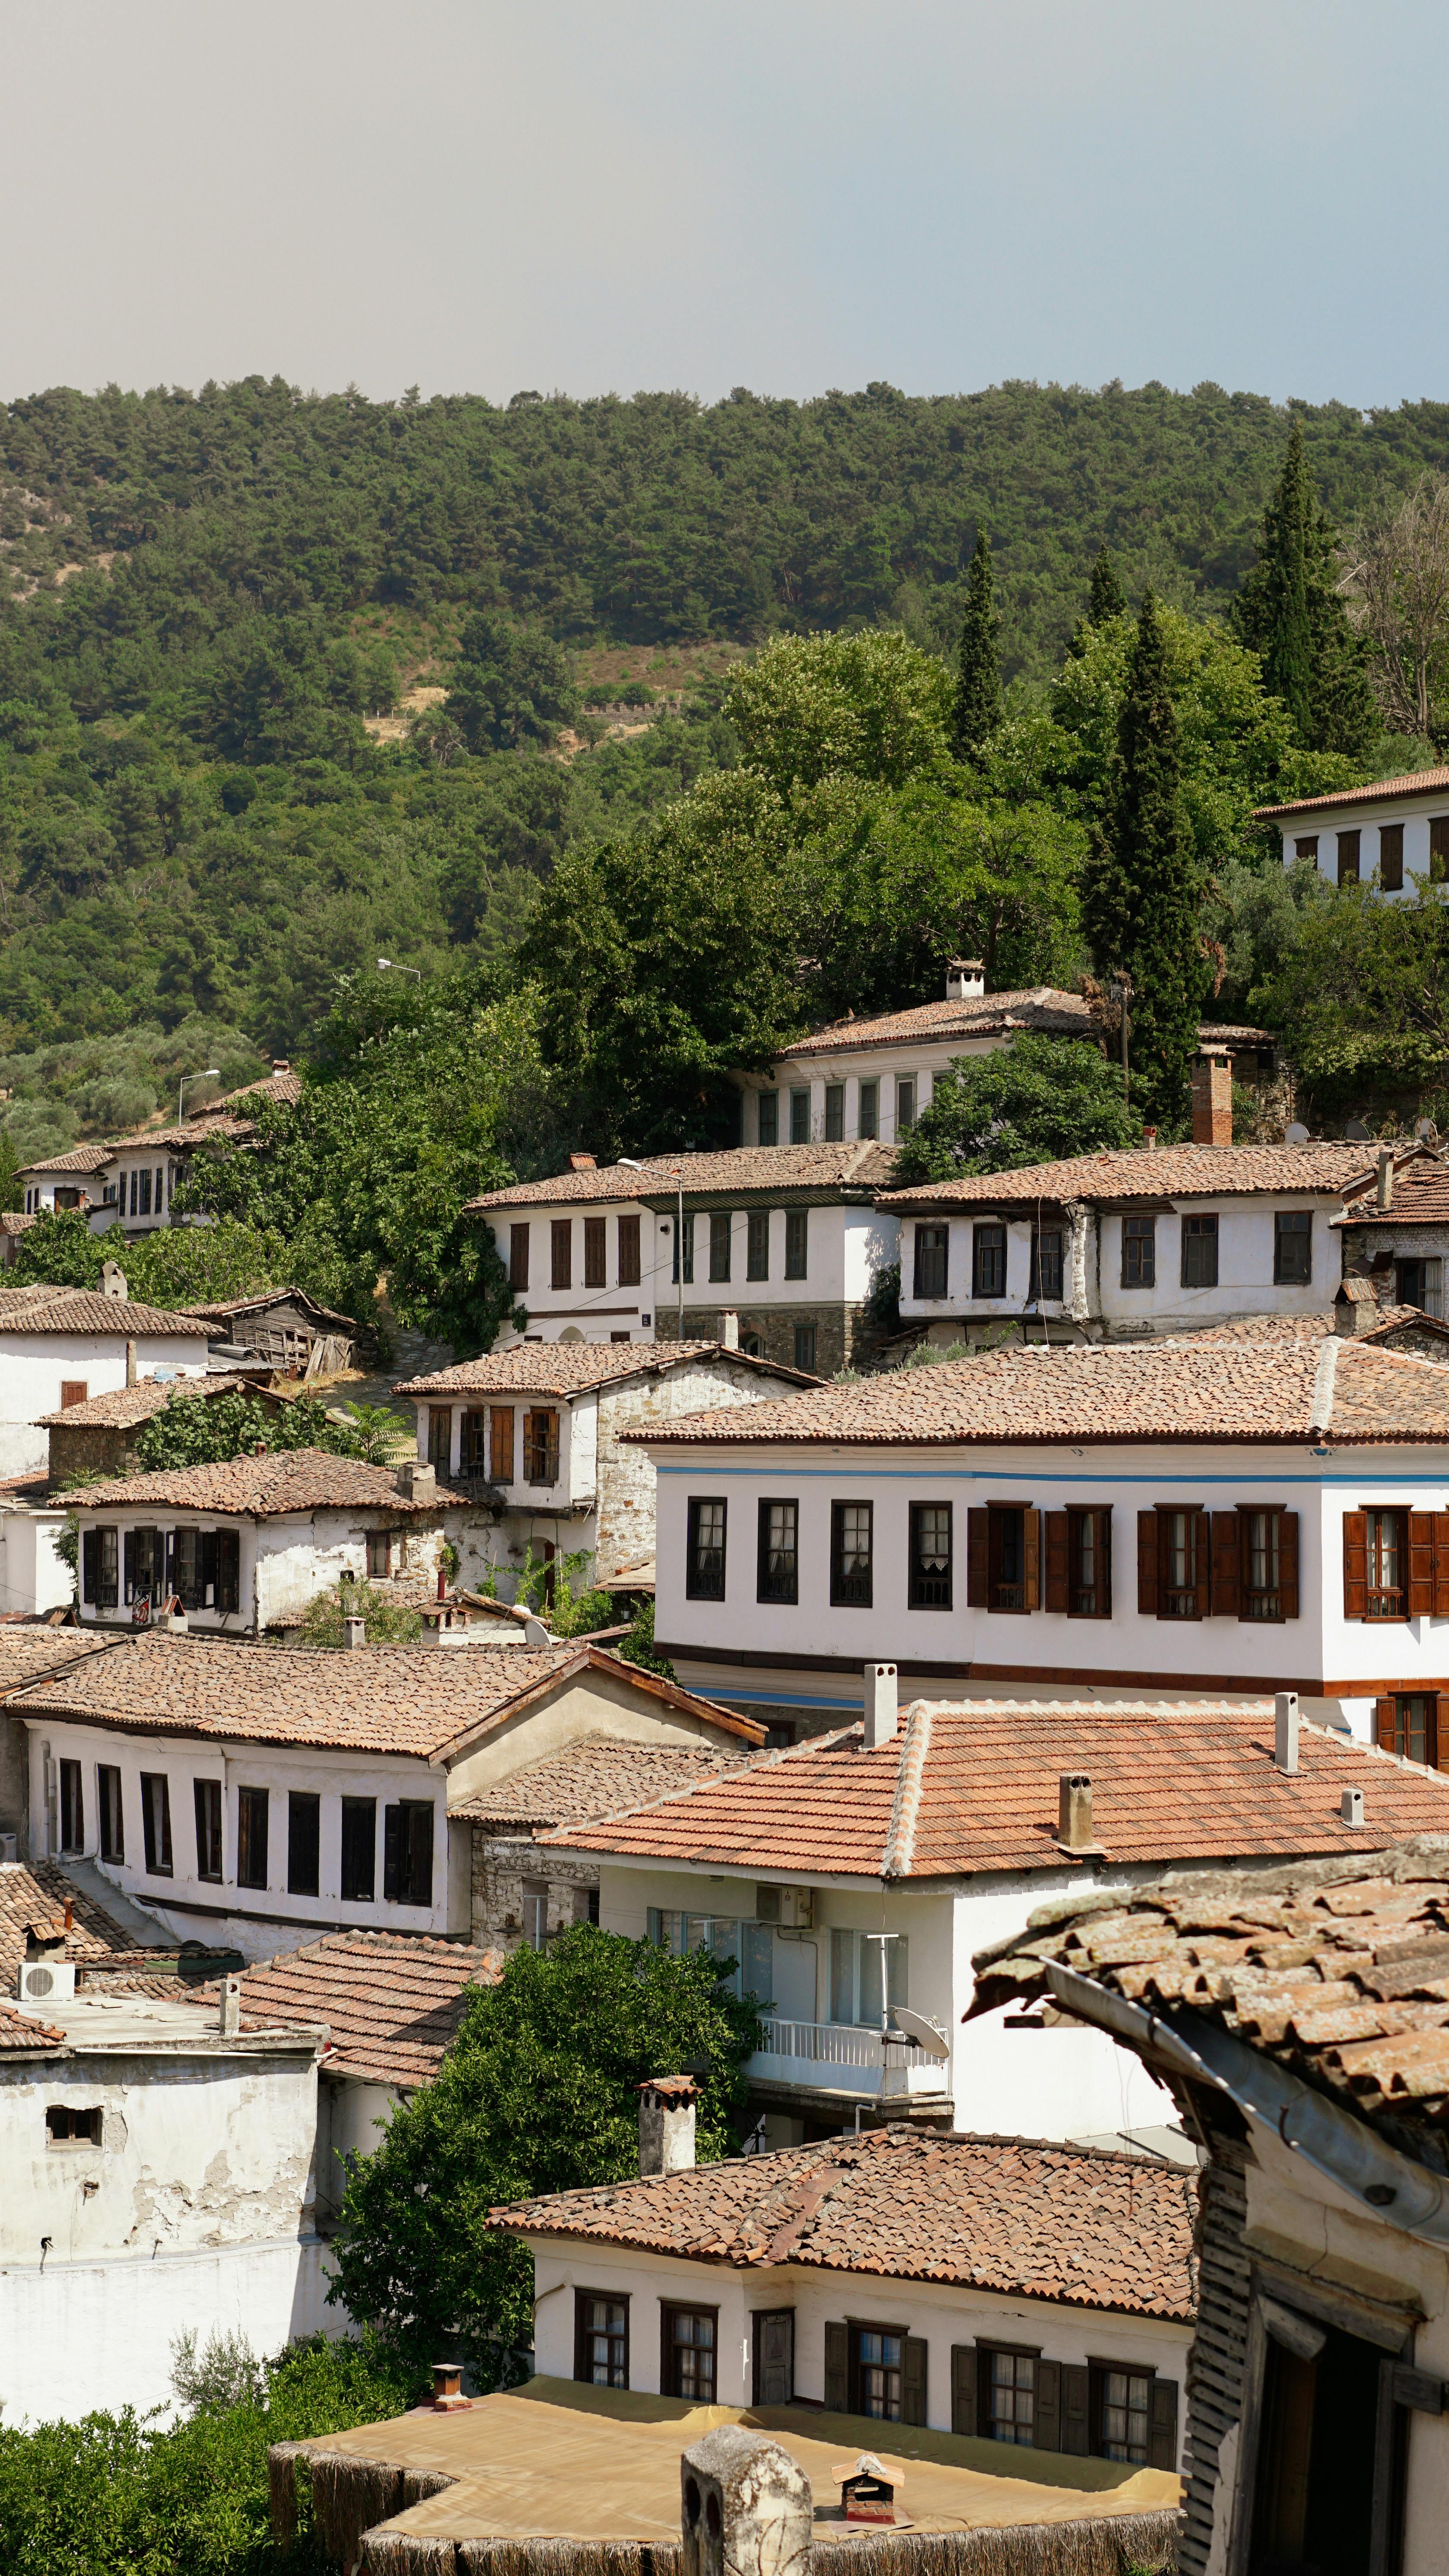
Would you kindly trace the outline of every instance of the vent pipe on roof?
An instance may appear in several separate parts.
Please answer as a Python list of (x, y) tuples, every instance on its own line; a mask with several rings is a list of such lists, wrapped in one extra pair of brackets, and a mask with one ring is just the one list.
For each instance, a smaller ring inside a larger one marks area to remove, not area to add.
[(133, 1388), (137, 1383), (137, 1345), (135, 1339), (128, 1339), (126, 1345), (126, 1385)]
[(365, 1644), (365, 1619), (357, 1616), (347, 1616), (342, 1620), (344, 1649), (355, 1650), (362, 1648)]
[(739, 1316), (736, 1310), (722, 1310), (719, 1317), (718, 1337), (721, 1345), (726, 1349), (735, 1350), (739, 1349)]
[(1394, 1181), (1394, 1151), (1391, 1145), (1380, 1148), (1377, 1165), (1377, 1205), (1380, 1210), (1386, 1211), (1392, 1208)]
[(1297, 1692), (1280, 1692), (1275, 1695), (1275, 1765), (1283, 1774), (1294, 1775), (1298, 1770), (1299, 1701)]
[(1341, 1820), (1345, 1825), (1361, 1828), (1364, 1824), (1364, 1795), (1362, 1789), (1344, 1789), (1341, 1793)]
[(947, 968), (945, 993), (947, 999), (958, 1001), (985, 998), (984, 961), (958, 958), (950, 961)]
[(1063, 1774), (1059, 1782), (1059, 1824), (1058, 1843), (1068, 1852), (1084, 1852), (1094, 1850), (1093, 1829), (1093, 1795), (1091, 1777), (1085, 1774)]
[(240, 2027), (241, 2005), (241, 1987), (239, 1977), (233, 1974), (225, 1976), (221, 1982), (218, 2011), (218, 2030), (223, 2037), (236, 2036)]
[(695, 2130), (697, 2089), (693, 2077), (680, 2075), (647, 2080), (639, 2086), (639, 2172), (642, 2177), (692, 2169), (695, 2164)]
[(896, 1663), (876, 1662), (864, 1666), (864, 1748), (874, 1751), (895, 1738), (899, 1727), (898, 1670)]
[(291, 1068), (289, 1059), (273, 1057), (272, 1062), (272, 1076), (289, 1074)]

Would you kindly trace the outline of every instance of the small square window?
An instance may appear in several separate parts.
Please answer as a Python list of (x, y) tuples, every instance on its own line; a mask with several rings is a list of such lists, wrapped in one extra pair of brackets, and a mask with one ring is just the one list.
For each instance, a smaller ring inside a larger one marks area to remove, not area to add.
[(103, 2113), (100, 2105), (78, 2108), (66, 2105), (51, 2105), (46, 2110), (46, 2124), (49, 2145), (101, 2145)]

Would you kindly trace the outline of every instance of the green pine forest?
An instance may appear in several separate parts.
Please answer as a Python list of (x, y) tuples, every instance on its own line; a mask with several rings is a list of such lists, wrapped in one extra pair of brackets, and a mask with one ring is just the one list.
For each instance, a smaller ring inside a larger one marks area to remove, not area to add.
[(738, 392), (710, 407), (678, 394), (602, 400), (319, 396), (256, 378), (192, 392), (55, 391), (10, 405), (0, 423), (0, 1150), (5, 1164), (173, 1111), (180, 1076), (215, 1066), (212, 1091), (249, 1080), (280, 1052), (317, 1077), (266, 1166), (202, 1176), (241, 1270), (273, 1267), (281, 1243), (330, 1302), (356, 1305), (383, 1264), (415, 1314), (475, 1341), (493, 1328), (499, 1289), (457, 1218), (468, 1189), (551, 1167), (571, 1145), (611, 1154), (728, 1137), (723, 1072), (825, 1016), (929, 997), (951, 952), (982, 953), (995, 984), (1131, 972), (1144, 1041), (1133, 1110), (1172, 1134), (1185, 1116), (1184, 1036), (1201, 1008), (1282, 1026), (1313, 1118), (1387, 1117), (1440, 1100), (1449, 1050), (1449, 949), (1437, 900), (1393, 915), (1364, 891), (1285, 885), (1251, 806), (1437, 758), (1438, 660), (1420, 690), (1429, 723), (1412, 735), (1335, 591), (1339, 535), (1386, 519), (1449, 464), (1449, 405), (1279, 407), (1250, 394), (1007, 384), (973, 396), (910, 398), (883, 383), (798, 404)]

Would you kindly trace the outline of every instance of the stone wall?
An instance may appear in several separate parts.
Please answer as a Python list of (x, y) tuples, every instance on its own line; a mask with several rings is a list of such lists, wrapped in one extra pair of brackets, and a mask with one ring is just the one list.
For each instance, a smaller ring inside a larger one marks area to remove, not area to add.
[[(816, 1374), (828, 1378), (857, 1359), (863, 1307), (840, 1302), (815, 1304), (798, 1303), (775, 1306), (748, 1305), (726, 1310), (717, 1305), (684, 1307), (684, 1339), (719, 1339), (721, 1311), (737, 1311), (742, 1342), (755, 1340), (764, 1359), (792, 1369), (795, 1365), (795, 1327), (812, 1323), (816, 1329)], [(679, 1339), (677, 1311), (671, 1307), (656, 1314), (656, 1338), (661, 1342)]]
[(592, 1919), (589, 1898), (592, 1890), (596, 1914), (600, 1864), (596, 1857), (542, 1848), (525, 1836), (497, 1833), (478, 1823), (472, 1825), (471, 1886), (471, 1940), (475, 1946), (508, 1951), (518, 1947), (524, 1937), (524, 1881), (548, 1885), (547, 1929), (550, 1934), (567, 1929), (577, 1921)]
[(118, 1478), (142, 1472), (135, 1441), (142, 1426), (120, 1427), (96, 1423), (76, 1426), (52, 1425), (49, 1432), (49, 1461), (52, 1483), (59, 1489), (81, 1475), (96, 1474)]

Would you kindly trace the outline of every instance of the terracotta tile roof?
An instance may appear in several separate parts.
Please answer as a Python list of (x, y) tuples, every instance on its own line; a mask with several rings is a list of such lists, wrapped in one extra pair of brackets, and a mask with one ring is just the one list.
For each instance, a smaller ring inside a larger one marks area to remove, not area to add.
[(1386, 801), (1391, 799), (1449, 790), (1449, 767), (1440, 766), (1399, 775), (1367, 784), (1254, 810), (1253, 820), (1266, 820)]
[(1109, 1866), (1151, 1866), (1171, 1861), (1352, 1852), (1363, 1840), (1339, 1816), (1342, 1789), (1361, 1788), (1372, 1828), (1379, 1836), (1449, 1831), (1449, 1776), (1407, 1765), (1329, 1730), (1301, 1727), (1299, 1772), (1289, 1777), (1275, 1769), (1273, 1704), (1179, 1699), (1132, 1703), (1063, 1701), (915, 1703), (899, 1736), (866, 1752), (859, 1725), (796, 1746), (608, 1823), (563, 1828), (546, 1840), (641, 1861), (659, 1857), (724, 1867), (919, 1879), (1073, 1867), (1057, 1844), (1059, 1784), (1063, 1772), (1087, 1772), (1093, 1783), (1093, 1832)]
[(237, 1375), (198, 1375), (193, 1377), (139, 1380), (135, 1385), (115, 1389), (36, 1419), (36, 1427), (64, 1426), (125, 1428), (145, 1421), (164, 1409), (173, 1395), (190, 1400), (205, 1399), (240, 1389), (257, 1396), (262, 1405), (275, 1408), (287, 1400), (253, 1386), (250, 1380)]
[[(1335, 1315), (1323, 1314), (1250, 1316), (1165, 1339), (1174, 1345), (1210, 1346), (1221, 1343), (1247, 1343), (1279, 1341), (1319, 1342), (1337, 1331)], [(1378, 1321), (1351, 1338), (1357, 1346), (1394, 1347), (1394, 1337), (1410, 1332), (1426, 1332), (1449, 1345), (1449, 1325), (1413, 1306), (1391, 1304), (1379, 1310)], [(1352, 1277), (1340, 1287), (1354, 1293), (1353, 1302), (1377, 1303), (1369, 1281)]]
[(1014, 1027), (1086, 1035), (1092, 1026), (1089, 1007), (1080, 995), (1046, 986), (993, 993), (973, 999), (942, 999), (861, 1020), (850, 1018), (830, 1024), (776, 1051), (773, 1061), (778, 1063), (888, 1044), (915, 1042), (934, 1045), (957, 1038), (965, 1041)]
[(182, 1151), (216, 1135), (241, 1138), (254, 1133), (253, 1122), (230, 1115), (197, 1118), (184, 1124), (157, 1128), (137, 1128), (108, 1141), (107, 1161), (124, 1149), (149, 1148)]
[(399, 1491), (392, 1470), (314, 1448), (301, 1448), (246, 1456), (188, 1468), (159, 1470), (79, 1488), (75, 1499), (84, 1509), (157, 1506), (261, 1518), (322, 1509), (375, 1509), (418, 1518), (461, 1503), (466, 1499), (440, 1484), (433, 1494), (414, 1500)]
[(178, 1336), (205, 1338), (206, 1328), (191, 1314), (158, 1309), (132, 1300), (110, 1298), (99, 1292), (63, 1287), (39, 1286), (32, 1289), (0, 1290), (0, 1333), (95, 1335), (141, 1339)]
[(1449, 1159), (1437, 1154), (1417, 1157), (1396, 1167), (1392, 1203), (1388, 1209), (1379, 1209), (1370, 1182), (1367, 1197), (1352, 1202), (1344, 1209), (1344, 1223), (1356, 1228), (1379, 1226), (1402, 1229), (1418, 1224), (1449, 1224)]
[(1011, 2137), (918, 2131), (904, 2124), (619, 2184), (569, 2191), (493, 2210), (489, 2218), (505, 2232), (618, 2245), (746, 2270), (778, 2264), (900, 2280), (929, 2280), (1101, 2310), (1190, 2321), (1197, 2294), (1192, 2250), (1197, 2176), (1130, 2156)]
[(1239, 1044), (1247, 1046), (1269, 1047), (1277, 1043), (1275, 1031), (1248, 1024), (1199, 1023), (1198, 1041), (1202, 1046)]
[(1335, 1142), (1300, 1146), (1177, 1146), (1098, 1154), (1018, 1168), (996, 1174), (968, 1175), (884, 1193), (880, 1203), (894, 1213), (1016, 1204), (1122, 1201), (1301, 1193), (1335, 1198), (1369, 1174), (1366, 1146), (1358, 1143)]
[[(127, 1631), (93, 1666), (87, 1661), (27, 1688), (21, 1676), (6, 1695), (28, 1714), (42, 1710), (117, 1729), (372, 1751), (438, 1761), (546, 1695), (557, 1683), (591, 1671), (632, 1684), (645, 1698), (703, 1720), (721, 1737), (757, 1744), (764, 1728), (592, 1647), (563, 1643), (544, 1649), (470, 1647), (466, 1650), (370, 1648), (327, 1654), (213, 1638)], [(0, 1630), (0, 1674), (10, 1631)]]
[(304, 1087), (301, 1075), (289, 1069), (279, 1072), (275, 1071), (251, 1083), (242, 1084), (196, 1112), (195, 1116), (197, 1123), (211, 1118), (231, 1105), (256, 1098), (284, 1105), (296, 1105), (301, 1099)]
[(63, 1173), (91, 1173), (103, 1168), (110, 1160), (110, 1148), (100, 1143), (83, 1143), (63, 1153), (37, 1160), (21, 1168), (21, 1175)]
[(288, 1285), (250, 1296), (208, 1303), (197, 1303), (186, 1311), (212, 1321), (228, 1321), (264, 1313), (284, 1304), (294, 1305), (306, 1317), (331, 1325), (341, 1326), (349, 1336), (356, 1336), (358, 1328), (354, 1318), (320, 1305), (304, 1292)]
[(0, 1990), (13, 1993), (19, 1966), (26, 1954), (28, 1926), (59, 1936), (63, 1929), (65, 1903), (72, 1904), (72, 1929), (65, 1942), (64, 1958), (78, 1962), (118, 1954), (134, 1955), (133, 1941), (95, 1900), (66, 1878), (53, 1862), (41, 1861), (32, 1868), (22, 1864), (0, 1864)]
[(9, 2000), (0, 2000), (0, 2056), (22, 2052), (56, 2054), (66, 2047), (64, 2031), (22, 2012)]
[(782, 1401), (702, 1411), (623, 1431), (622, 1442), (659, 1448), (959, 1446), (978, 1443), (1237, 1442), (1311, 1442), (1328, 1430), (1337, 1442), (1443, 1442), (1449, 1439), (1449, 1389), (1436, 1362), (1335, 1336), (1288, 1340), (1259, 1334), (1217, 1340), (1203, 1333), (1140, 1344), (1000, 1349), (913, 1370), (894, 1370), (853, 1384), (825, 1386)]
[[(328, 2071), (409, 2089), (431, 2081), (458, 2031), (470, 1992), (478, 1985), (495, 1983), (501, 1973), (500, 1955), (461, 1943), (421, 1936), (380, 1932), (346, 1932), (329, 1936), (244, 1971), (240, 1979), (242, 2030), (269, 2028), (279, 2022), (326, 2023), (331, 2042), (322, 2062)], [(192, 1990), (195, 2001), (216, 2005), (220, 1987), (214, 1984)]]
[(584, 1738), (561, 1753), (526, 1767), (450, 1810), (450, 1814), (499, 1828), (549, 1826), (621, 1813), (738, 1766), (750, 1758), (750, 1748), (742, 1744), (629, 1743), (601, 1732)]
[(472, 1211), (551, 1204), (597, 1204), (617, 1200), (646, 1203), (674, 1197), (681, 1175), (686, 1201), (700, 1195), (722, 1200), (733, 1194), (783, 1190), (813, 1191), (828, 1199), (847, 1189), (856, 1192), (879, 1191), (887, 1185), (895, 1158), (892, 1150), (878, 1144), (854, 1142), (735, 1148), (712, 1153), (680, 1153), (644, 1159), (635, 1168), (618, 1165), (572, 1170), (555, 1177), (487, 1193), (466, 1203)]
[(18, 1211), (0, 1212), (0, 1231), (10, 1236), (17, 1236), (35, 1225), (39, 1220), (37, 1214)]
[(817, 1377), (712, 1341), (687, 1341), (627, 1345), (520, 1341), (506, 1349), (395, 1385), (392, 1394), (417, 1397), (435, 1394), (549, 1394), (564, 1399), (634, 1377), (660, 1375), (696, 1362), (737, 1365), (751, 1375), (783, 1379), (803, 1388), (820, 1384)]
[[(1178, 2024), (1200, 2017), (1236, 2034), (1312, 2086), (1384, 2128), (1433, 2127), (1430, 2161), (1444, 2171), (1443, 2127), (1449, 2116), (1449, 1842), (1442, 1834), (1297, 1867), (1245, 1874), (1192, 1870), (1036, 1926), (982, 1954), (974, 2011), (988, 2010), (1005, 1996), (1046, 1991), (1048, 1963), (1056, 1962)], [(1390, 1821), (1372, 1813), (1376, 1837)]]

